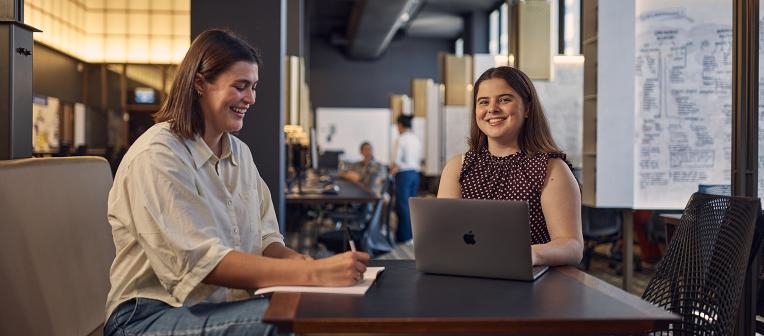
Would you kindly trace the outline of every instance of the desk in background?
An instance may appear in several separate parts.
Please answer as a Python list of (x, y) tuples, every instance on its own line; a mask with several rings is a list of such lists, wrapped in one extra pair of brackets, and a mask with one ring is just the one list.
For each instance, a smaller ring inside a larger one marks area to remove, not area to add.
[[(311, 193), (307, 192), (300, 193), (292, 192), (286, 193), (285, 197), (287, 205), (306, 205), (312, 207), (315, 212), (315, 217), (308, 221), (300, 224), (298, 241), (295, 246), (298, 251), (302, 252), (315, 247), (315, 242), (319, 234), (319, 230), (322, 223), (328, 206), (333, 205), (368, 203), (380, 201), (381, 197), (371, 192), (366, 190), (359, 185), (343, 179), (335, 178), (333, 183), (340, 187), (338, 194), (326, 194), (315, 192)], [(312, 226), (307, 228), (309, 241), (307, 244), (302, 233), (305, 229), (303, 225), (312, 222)]]
[(370, 266), (385, 266), (386, 270), (379, 275), (376, 281), (364, 296), (314, 294), (304, 293), (275, 293), (262, 321), (277, 325), (280, 331), (290, 331), (298, 333), (460, 333), (591, 334), (643, 333), (650, 330), (663, 328), (672, 322), (679, 321), (679, 317), (572, 267), (554, 267), (535, 282), (529, 282), (424, 274), (416, 271), (414, 261), (406, 260), (371, 261)]
[(674, 232), (679, 224), (682, 214), (662, 214), (658, 217), (665, 223), (666, 237), (667, 246), (673, 236)]
[(364, 189), (360, 186), (352, 182), (339, 178), (335, 178), (333, 183), (340, 187), (340, 191), (336, 194), (309, 193), (305, 192), (301, 194), (294, 192), (290, 192), (286, 193), (285, 198), (287, 203), (320, 204), (355, 203), (365, 203), (378, 201), (380, 197)]

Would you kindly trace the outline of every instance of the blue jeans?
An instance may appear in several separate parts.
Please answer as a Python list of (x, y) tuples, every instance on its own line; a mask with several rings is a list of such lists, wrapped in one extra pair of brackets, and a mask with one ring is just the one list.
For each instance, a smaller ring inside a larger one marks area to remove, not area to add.
[(396, 192), (396, 212), (398, 219), (398, 224), (396, 232), (396, 241), (401, 242), (405, 242), (412, 239), (412, 233), (410, 219), (409, 203), (408, 198), (415, 196), (418, 189), (420, 177), (419, 172), (411, 170), (398, 172), (395, 176)]
[(117, 335), (121, 336), (134, 335), (270, 335), (274, 333), (275, 327), (261, 322), (261, 318), (268, 305), (269, 301), (264, 298), (255, 298), (239, 301), (220, 303), (202, 303), (189, 307), (173, 307), (161, 301), (142, 298), (135, 298), (120, 304), (106, 321), (104, 329), (104, 336)]

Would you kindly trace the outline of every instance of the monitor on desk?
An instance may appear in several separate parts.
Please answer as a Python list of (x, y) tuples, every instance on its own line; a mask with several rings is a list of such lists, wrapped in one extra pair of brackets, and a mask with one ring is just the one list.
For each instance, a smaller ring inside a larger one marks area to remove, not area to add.
[(134, 89), (134, 102), (137, 104), (153, 104), (157, 103), (156, 94), (154, 89), (147, 87), (138, 87)]
[(337, 151), (327, 150), (319, 155), (319, 169), (324, 170), (328, 170), (330, 171), (339, 169), (340, 156), (345, 152), (343, 151)]

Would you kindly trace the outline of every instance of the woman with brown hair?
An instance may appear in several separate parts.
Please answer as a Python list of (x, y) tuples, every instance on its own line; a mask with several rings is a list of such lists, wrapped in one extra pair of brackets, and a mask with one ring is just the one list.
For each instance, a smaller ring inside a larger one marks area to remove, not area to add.
[(139, 137), (126, 154), (119, 167), (108, 199), (108, 217), (117, 253), (110, 272), (111, 287), (106, 306), (105, 334), (206, 334), (245, 335), (269, 333), (270, 327), (261, 322), (261, 316), (267, 306), (267, 299), (253, 297), (252, 289), (277, 285), (348, 286), (361, 279), (368, 260), (368, 254), (350, 252), (317, 261), (285, 247), (277, 222), (269, 189), (259, 174), (248, 146), (230, 133), (241, 130), (246, 113), (254, 103), (261, 61), (256, 51), (244, 41), (226, 31), (210, 30), (202, 33), (194, 40), (179, 67), (167, 100), (155, 117), (156, 124)]
[(581, 202), (579, 188), (566, 157), (555, 144), (549, 130), (548, 124), (533, 84), (523, 72), (511, 67), (490, 68), (480, 76), (474, 85), (472, 122), (468, 153), (451, 158), (443, 169), (438, 194), (438, 198), (460, 198), (514, 200), (528, 201), (533, 265), (577, 265), (582, 257), (583, 243), (581, 228)]

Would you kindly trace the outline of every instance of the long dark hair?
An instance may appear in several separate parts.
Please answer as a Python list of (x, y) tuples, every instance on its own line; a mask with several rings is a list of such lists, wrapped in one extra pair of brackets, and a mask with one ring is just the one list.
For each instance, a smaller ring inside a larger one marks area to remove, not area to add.
[(554, 141), (536, 91), (530, 79), (521, 70), (506, 66), (487, 69), (476, 81), (473, 88), (472, 115), (472, 121), (469, 142), (471, 152), (477, 152), (487, 147), (487, 136), (478, 128), (476, 117), (476, 103), (478, 90), (482, 82), (489, 79), (502, 79), (519, 94), (528, 112), (527, 118), (524, 123), (518, 136), (518, 143), (520, 150), (531, 155), (538, 153), (562, 153)]
[(212, 29), (203, 32), (195, 38), (178, 68), (167, 98), (160, 109), (154, 116), (154, 122), (170, 122), (172, 131), (183, 138), (191, 138), (204, 133), (205, 125), (204, 118), (198, 101), (199, 96), (194, 87), (196, 73), (200, 73), (207, 82), (212, 82), (236, 62), (245, 61), (261, 66), (261, 59), (258, 52), (244, 40), (225, 30)]

